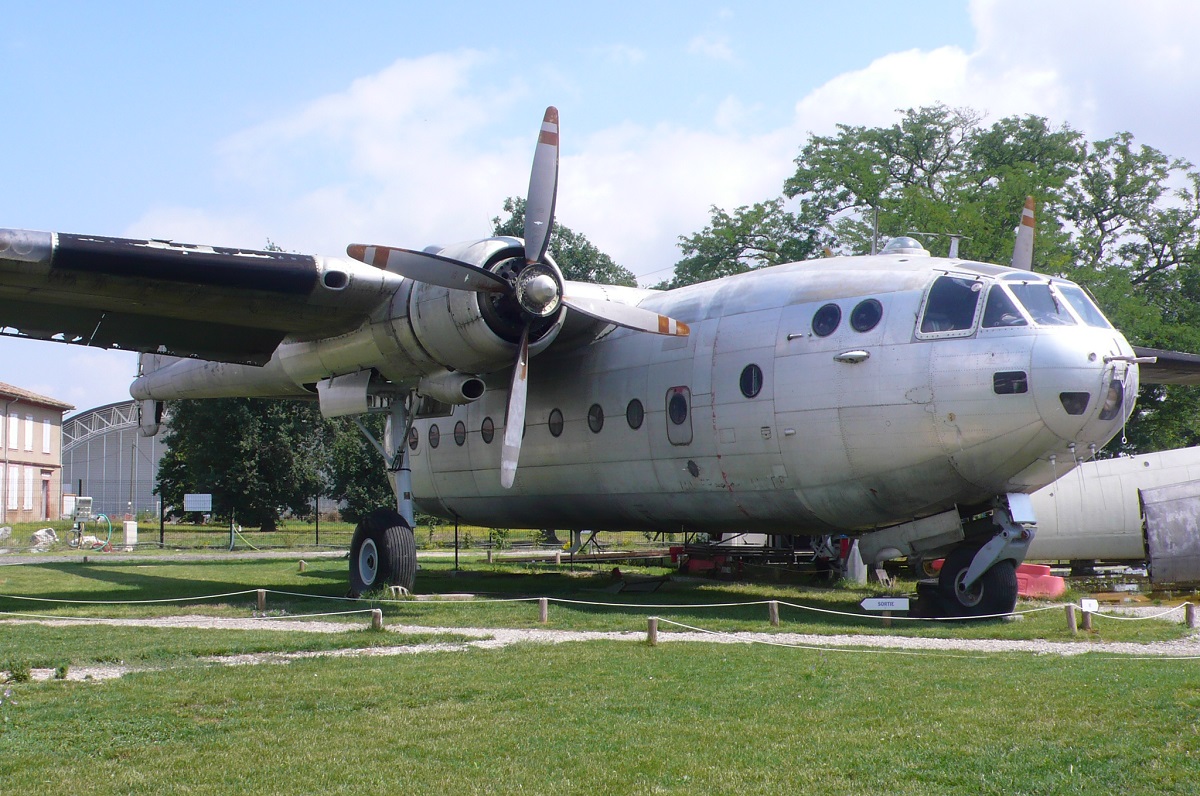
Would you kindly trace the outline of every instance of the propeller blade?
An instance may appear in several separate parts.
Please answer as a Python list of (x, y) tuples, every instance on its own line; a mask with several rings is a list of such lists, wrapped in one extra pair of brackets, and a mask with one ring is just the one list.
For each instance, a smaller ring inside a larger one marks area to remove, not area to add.
[(514, 366), (507, 410), (501, 462), (501, 485), (506, 489), (511, 488), (514, 482), (524, 431), (527, 397), (527, 385), (529, 361), (529, 329), (527, 325), (522, 333), (517, 359)]
[(559, 166), (559, 120), (557, 108), (551, 106), (546, 109), (535, 152), (526, 202), (524, 230), (527, 263), (540, 262), (544, 257), (553, 225)]
[(572, 296), (564, 295), (562, 301), (567, 307), (596, 319), (634, 330), (673, 336), (686, 336), (691, 332), (687, 324), (669, 317), (638, 307), (617, 302), (576, 295)]
[(418, 281), (447, 288), (483, 292), (503, 293), (509, 290), (508, 282), (497, 275), (467, 263), (435, 254), (394, 247), (352, 244), (347, 247), (347, 254), (351, 257), (372, 266)]

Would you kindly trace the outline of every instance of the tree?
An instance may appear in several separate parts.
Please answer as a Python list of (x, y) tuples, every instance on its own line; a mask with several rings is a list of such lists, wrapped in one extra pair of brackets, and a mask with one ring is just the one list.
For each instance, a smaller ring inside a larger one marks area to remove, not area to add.
[(225, 519), (233, 518), (268, 531), (275, 529), (279, 515), (286, 510), (298, 516), (311, 516), (313, 500), (321, 489), (326, 427), (314, 403), (240, 398), (174, 401), (169, 406), (170, 419), (164, 440), (167, 448), (159, 467), (159, 493), (166, 504), (182, 508), (185, 493), (212, 493), (215, 516)]
[[(547, 249), (562, 271), (564, 278), (569, 280), (636, 287), (636, 277), (632, 272), (614, 262), (610, 256), (601, 251), (582, 234), (573, 231), (555, 220)], [(504, 200), (503, 211), (508, 214), (507, 218), (496, 217), (492, 219), (494, 235), (524, 236), (525, 199), (510, 197)]]
[[(342, 520), (355, 523), (377, 508), (395, 505), (395, 498), (387, 475), (383, 457), (376, 448), (367, 441), (353, 421), (347, 418), (339, 418), (332, 421), (333, 438), (329, 447), (328, 468), (329, 487), (327, 495), (344, 504), (340, 512)], [(364, 416), (361, 420), (377, 440), (383, 438), (385, 416), (378, 414)]]
[(814, 230), (804, 228), (797, 217), (785, 209), (784, 201), (780, 198), (738, 208), (731, 215), (716, 207), (712, 207), (712, 221), (701, 232), (688, 236), (681, 236), (679, 245), (685, 257), (676, 265), (674, 279), (662, 286), (672, 288), (718, 278), (766, 266), (808, 259), (822, 241)]

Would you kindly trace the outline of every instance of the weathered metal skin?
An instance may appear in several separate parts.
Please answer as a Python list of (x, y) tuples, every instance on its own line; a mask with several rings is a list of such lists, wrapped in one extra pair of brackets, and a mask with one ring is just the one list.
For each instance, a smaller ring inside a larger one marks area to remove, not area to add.
[[(693, 328), (688, 339), (650, 340), (622, 329), (584, 349), (543, 357), (531, 378), (524, 445), (515, 487), (502, 491), (497, 478), (505, 401), (501, 378), (481, 400), (441, 417), (419, 419), (412, 458), (413, 484), (422, 511), (474, 521), (530, 527), (727, 530), (749, 527), (786, 533), (863, 531), (961, 506), (979, 505), (1005, 492), (1034, 490), (1071, 469), (1071, 451), (1102, 445), (1116, 433), (1132, 404), (1108, 421), (1099, 420), (1103, 393), (1112, 378), (1122, 379), (1128, 396), (1136, 394), (1138, 366), (1104, 359), (1133, 353), (1113, 329), (1022, 327), (980, 330), (952, 339), (917, 339), (914, 326), (931, 278), (930, 262), (877, 257), (848, 259), (836, 271), (805, 262), (652, 296), (641, 305), (682, 320)], [(844, 321), (829, 337), (812, 333), (813, 315), (824, 303), (837, 303), (844, 319), (867, 297), (881, 302), (884, 320), (868, 332), (857, 332)], [(682, 386), (690, 395), (690, 440), (683, 443), (668, 415), (667, 396)], [(995, 394), (992, 376), (1007, 370), (1029, 373), (1027, 393)], [(945, 268), (989, 282), (1007, 268), (945, 260)], [(1069, 416), (1058, 395), (1071, 390), (1092, 395), (1087, 413)], [(762, 388), (752, 399), (743, 395), (738, 379), (748, 364), (762, 371)], [(642, 402), (645, 418), (636, 430), (625, 418), (632, 399)], [(605, 419), (598, 433), (589, 426), (589, 409), (599, 404)], [(867, 352), (866, 359), (839, 362), (837, 356), (852, 350)], [(481, 431), (488, 419), (497, 431), (489, 444)], [(552, 434), (551, 415), (562, 416), (562, 434)], [(456, 445), (454, 429), (462, 422), (466, 444)], [(439, 446), (429, 447), (429, 429), (437, 424)]]

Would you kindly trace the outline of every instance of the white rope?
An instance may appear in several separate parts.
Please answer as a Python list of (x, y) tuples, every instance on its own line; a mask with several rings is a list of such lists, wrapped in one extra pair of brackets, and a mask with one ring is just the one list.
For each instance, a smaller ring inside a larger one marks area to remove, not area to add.
[(934, 652), (923, 650), (903, 650), (872, 647), (843, 647), (797, 644), (743, 636), (727, 632), (715, 631), (688, 625), (660, 617), (657, 621), (695, 632), (728, 638), (739, 643), (747, 643), (823, 652), (858, 653), (896, 655), (919, 657), (936, 657), (979, 660), (995, 657), (995, 655), (963, 655), (951, 653)]
[(119, 605), (150, 604), (215, 599), (256, 593), (257, 589), (219, 594), (182, 597), (139, 600), (71, 600), (52, 598), (8, 595), (0, 595), (0, 599), (6, 599), (39, 602), (80, 605)]

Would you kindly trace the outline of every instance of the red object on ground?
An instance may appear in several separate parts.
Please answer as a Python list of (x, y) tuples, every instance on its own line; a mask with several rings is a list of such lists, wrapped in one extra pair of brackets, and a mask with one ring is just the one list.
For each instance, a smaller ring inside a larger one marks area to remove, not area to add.
[[(1064, 578), (1052, 575), (1050, 565), (1022, 563), (1016, 569), (1016, 575), (1018, 587), (1018, 596), (1028, 598), (1034, 598), (1055, 599), (1062, 596), (1066, 590), (1066, 583)], [(933, 570), (939, 572), (944, 562), (942, 558), (931, 563)]]
[(1061, 597), (1065, 592), (1067, 587), (1064, 578), (1052, 575), (1050, 566), (1046, 565), (1022, 563), (1016, 570), (1019, 597), (1054, 599)]

